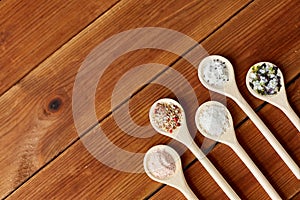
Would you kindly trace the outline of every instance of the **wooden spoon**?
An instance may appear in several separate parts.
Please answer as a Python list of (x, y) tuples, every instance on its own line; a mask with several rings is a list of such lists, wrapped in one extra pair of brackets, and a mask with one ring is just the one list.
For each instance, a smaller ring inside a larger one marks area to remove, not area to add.
[[(250, 106), (240, 93), (235, 81), (234, 70), (232, 64), (225, 58), (221, 56), (217, 55), (212, 55), (203, 59), (199, 65), (198, 72), (198, 76), (201, 83), (208, 89), (215, 92), (219, 93), (228, 97), (235, 101), (240, 107), (248, 116), (264, 136), (270, 144), (294, 174), (300, 180), (300, 170), (296, 163), (293, 160), (277, 140), (263, 122), (257, 115)], [(204, 66), (213, 62), (217, 59), (224, 62), (227, 67), (228, 71), (228, 79), (221, 85), (213, 85), (205, 81), (203, 72)]]
[[(280, 77), (280, 81), (281, 87), (279, 91), (276, 94), (272, 95), (264, 95), (260, 94), (250, 87), (250, 75), (252, 71), (252, 67), (251, 67), (248, 72), (246, 76), (246, 85), (249, 91), (252, 95), (277, 107), (282, 110), (299, 131), (300, 133), (300, 120), (298, 116), (295, 112), (291, 107), (287, 99), (286, 91), (284, 83), (284, 79), (281, 71), (278, 67), (278, 73)], [(277, 66), (269, 62), (260, 62), (253, 65), (255, 66), (259, 66), (265, 63), (265, 64), (273, 66)]]
[[(151, 124), (156, 131), (161, 134), (172, 138), (180, 142), (186, 146), (196, 157), (212, 177), (230, 199), (240, 199), (238, 196), (226, 181), (223, 177), (209, 160), (197, 145), (191, 136), (187, 127), (185, 114), (183, 109), (181, 105), (176, 101), (172, 99), (165, 98), (157, 101), (152, 105), (150, 110), (149, 112), (149, 116)], [(168, 104), (175, 105), (181, 109), (182, 113), (182, 117), (180, 120), (181, 125), (171, 133), (163, 130), (157, 126), (157, 125), (153, 117), (156, 108), (158, 103), (166, 103)]]
[[(272, 199), (282, 199), (265, 177), (238, 142), (235, 134), (232, 117), (230, 113), (226, 107), (222, 104), (218, 102), (214, 101), (210, 101), (203, 104), (198, 108), (196, 112), (195, 119), (196, 125), (201, 134), (208, 138), (225, 144), (231, 147), (241, 159), (259, 182)], [(220, 123), (217, 121), (212, 119), (212, 127), (213, 126), (223, 127), (222, 130), (224, 132), (219, 135), (212, 134), (204, 128), (208, 124), (201, 124), (200, 120), (200, 115), (208, 109), (214, 109), (218, 107), (225, 111), (225, 119), (228, 119), (229, 126), (225, 128), (223, 124), (213, 124), (214, 123)]]
[[(176, 151), (172, 148), (166, 145), (156, 145), (149, 149), (145, 155), (143, 165), (144, 163), (144, 167), (145, 171), (150, 178), (155, 181), (168, 185), (177, 189), (182, 192), (183, 195), (189, 200), (195, 200), (199, 199), (197, 197), (190, 188), (187, 183), (182, 170), (181, 160), (180, 157)], [(164, 179), (158, 178), (152, 174), (154, 170), (160, 170), (162, 169), (149, 169), (149, 163), (148, 165), (150, 155), (152, 154), (156, 154), (158, 150), (162, 152), (163, 151), (167, 152), (173, 159), (175, 163), (175, 173), (170, 176)]]

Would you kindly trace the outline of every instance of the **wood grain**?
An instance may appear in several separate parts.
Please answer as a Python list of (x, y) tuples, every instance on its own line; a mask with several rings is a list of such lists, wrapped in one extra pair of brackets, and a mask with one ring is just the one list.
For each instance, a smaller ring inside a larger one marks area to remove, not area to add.
[[(38, 174), (31, 179), (19, 189), (10, 196), (14, 199), (25, 198), (45, 198), (50, 196), (58, 199), (73, 198), (76, 194), (83, 195), (78, 198), (107, 199), (140, 199), (145, 197), (154, 188), (158, 188), (160, 184), (152, 182), (145, 174), (131, 174), (111, 169), (102, 164), (88, 153), (80, 141), (70, 148)], [(284, 199), (288, 199), (297, 193), (300, 189), (299, 181), (293, 175), (259, 132), (249, 120), (236, 130), (239, 141), (254, 161), (282, 196)], [(209, 159), (212, 161), (243, 199), (268, 199), (267, 195), (244, 165), (229, 148), (224, 145), (217, 145), (209, 155)], [(300, 154), (298, 146), (299, 138), (296, 128), (288, 126), (289, 122), (282, 112), (270, 105), (263, 107), (259, 114), (264, 116), (263, 120), (270, 126), (272, 125), (273, 131), (281, 142), (286, 143), (285, 147), (289, 152), (293, 152), (292, 156), (299, 165), (300, 159)], [(164, 144), (170, 142), (166, 137), (158, 135), (147, 139), (133, 138), (125, 134), (120, 131), (112, 118), (107, 118), (100, 125), (113, 144), (132, 152), (144, 152), (153, 145), (158, 144)], [(224, 199), (226, 196), (197, 161), (192, 167), (187, 170), (186, 174), (189, 183), (197, 195), (205, 199)], [(288, 94), (296, 111), (300, 112), (299, 93), (295, 93), (295, 88), (299, 87), (300, 79), (297, 79), (297, 82), (288, 89)], [(172, 193), (172, 198), (178, 199), (182, 198), (181, 194), (170, 188), (166, 187), (153, 197), (156, 199), (167, 199)], [(97, 133), (92, 131), (82, 140), (89, 140), (98, 150), (109, 147), (96, 138)], [(190, 162), (194, 158), (188, 151), (182, 157), (184, 165)], [(135, 160), (133, 157), (120, 163), (126, 165), (124, 162), (135, 163), (135, 167), (141, 167), (141, 160)], [(112, 153), (108, 153), (106, 159), (111, 159), (115, 160), (116, 155)], [(144, 117), (148, 111), (148, 105), (141, 109)], [(276, 127), (273, 120), (276, 116), (282, 120), (276, 122)], [(198, 133), (196, 141), (202, 141), (203, 139)], [(171, 145), (178, 150), (182, 148), (176, 144)], [(166, 96), (171, 94), (169, 90), (164, 90)], [(139, 123), (146, 121), (140, 118)], [(144, 96), (149, 96), (149, 94), (138, 94)], [(49, 184), (52, 188), (47, 188)], [(44, 181), (47, 176), (47, 182)], [(34, 192), (31, 188), (35, 188)]]
[[(3, 95), (1, 97), (0, 109), (2, 113), (0, 123), (1, 130), (0, 135), (0, 145), (7, 148), (1, 148), (1, 171), (0, 196), (4, 197), (45, 164), (56, 156), (78, 138), (72, 120), (71, 97), (74, 78), (81, 63), (89, 52), (102, 41), (118, 32), (132, 28), (147, 26), (155, 26), (167, 19), (170, 24), (168, 27), (187, 34), (192, 33), (197, 35), (197, 40), (203, 39), (215, 28), (225, 21), (248, 1), (241, 1), (234, 4), (228, 1), (221, 3), (223, 1), (205, 1), (199, 4), (198, 1), (168, 1), (162, 2), (150, 1), (139, 4), (135, 1), (122, 1), (90, 26), (84, 30), (46, 60), (42, 64)], [(191, 20), (198, 17), (198, 13), (193, 9), (189, 12), (187, 8), (196, 7), (203, 13), (205, 3), (213, 9), (224, 13), (221, 17), (217, 13), (209, 12), (201, 18), (206, 21), (205, 26), (190, 27), (185, 21), (178, 21), (178, 18), (173, 18), (175, 13), (179, 18), (189, 16)], [(154, 51), (151, 56), (146, 49), (147, 60), (170, 64), (178, 57), (166, 52), (163, 56), (161, 51)], [(110, 110), (108, 98), (103, 105), (96, 106), (104, 108), (98, 118), (104, 117)], [(139, 56), (134, 59), (123, 58), (135, 64), (141, 60)], [(109, 74), (115, 74), (116, 70), (111, 70)], [(144, 13), (146, 7), (150, 13)], [(110, 81), (116, 79), (111, 77)], [(103, 94), (109, 95), (109, 92)], [(176, 21), (172, 23), (172, 19)]]
[[(133, 1), (120, 3), (122, 9), (120, 11), (116, 8), (90, 26), (45, 62), (2, 97), (1, 110), (5, 111), (5, 116), (11, 121), (3, 123), (1, 146), (8, 146), (7, 152), (14, 152), (17, 146), (22, 147), (20, 152), (10, 153), (6, 163), (11, 163), (14, 158), (18, 163), (12, 170), (7, 167), (4, 173), (10, 175), (9, 179), (16, 185), (61, 151), (77, 137), (71, 121), (71, 100), (73, 81), (78, 67), (89, 51), (101, 41), (114, 33), (118, 32), (118, 28), (125, 29), (143, 25), (164, 24), (163, 20), (170, 21), (175, 15), (167, 12), (165, 17), (155, 15), (151, 22), (152, 12), (142, 18), (137, 17), (131, 25), (126, 24), (128, 11), (132, 11), (134, 6), (134, 17), (146, 7), (153, 6), (154, 12), (164, 13), (164, 8), (169, 7), (169, 3), (159, 6), (153, 2), (139, 7)], [(30, 191), (35, 188), (35, 194), (42, 198), (53, 197), (57, 195), (62, 198), (122, 198), (144, 197), (154, 188), (159, 187), (159, 184), (145, 182), (146, 177), (142, 175), (135, 175), (114, 171), (100, 164), (89, 155), (79, 141), (58, 158), (17, 191), (12, 197), (28, 197)], [(255, 40), (258, 47), (266, 43), (262, 30), (255, 32), (257, 27), (255, 22), (266, 18), (267, 25), (274, 24), (273, 18), (267, 12), (258, 18), (253, 14), (259, 4), (260, 14), (272, 7), (276, 13), (286, 6), (292, 16), (296, 15), (297, 5), (292, 2), (268, 4), (259, 1), (243, 11), (203, 43), (210, 53), (223, 53), (236, 63), (237, 80), (242, 82), (244, 70), (248, 68), (254, 60), (241, 56), (242, 52), (253, 52), (251, 44), (247, 50), (239, 51), (242, 44)], [(116, 61), (112, 66), (117, 66), (122, 62), (127, 67), (117, 73), (114, 69), (105, 74), (110, 80), (104, 80), (103, 85), (107, 85), (105, 94), (97, 94), (104, 102), (99, 100), (96, 105), (99, 119), (103, 118), (110, 110), (110, 96), (114, 85), (117, 81), (120, 74), (144, 61), (155, 61), (169, 64), (178, 57), (162, 51), (147, 50), (143, 52), (133, 52)], [(288, 49), (282, 57), (273, 58), (280, 53), (276, 45), (260, 49), (261, 53), (265, 52), (272, 52), (272, 58), (281, 63), (287, 81), (291, 80), (299, 71), (296, 51), (299, 47), (297, 37), (285, 41), (283, 49)], [(158, 138), (140, 141), (142, 143), (134, 144), (135, 140), (127, 136), (117, 128), (111, 117), (100, 123), (110, 132), (108, 137), (120, 147), (135, 152), (145, 152), (149, 146), (157, 142), (169, 142), (165, 139)], [(145, 93), (138, 93), (135, 98), (131, 100), (133, 120), (142, 125), (146, 123), (146, 109), (155, 98), (170, 95), (170, 91), (162, 90), (158, 93), (159, 86), (151, 87)], [(191, 83), (198, 95), (200, 103), (208, 99), (208, 92), (197, 82), (196, 70), (184, 61), (180, 61), (173, 68), (184, 74)], [(194, 38), (200, 41), (214, 27), (221, 23), (209, 21), (207, 30), (200, 27), (185, 27), (174, 19), (169, 28), (176, 25), (178, 29), (173, 28), (189, 34), (195, 34)], [(186, 16), (187, 11), (192, 10), (191, 18), (198, 16), (194, 8), (195, 4), (193, 2), (183, 7), (180, 3), (174, 5), (178, 16)], [(297, 15), (287, 26), (285, 31), (279, 32), (277, 37), (282, 39), (298, 30), (293, 23), (297, 21)], [(241, 120), (246, 117), (234, 104), (229, 102), (229, 107), (237, 118)], [(230, 3), (226, 2), (227, 7), (222, 7), (220, 3), (217, 8), (222, 9), (231, 8), (227, 13), (229, 17), (241, 4), (229, 6)], [(238, 36), (230, 34), (233, 30), (237, 32), (246, 29), (249, 34), (243, 40)], [(49, 103), (60, 99), (62, 103), (59, 109), (49, 109)], [(107, 35), (97, 38), (96, 36), (117, 21), (117, 27), (108, 30)], [(142, 99), (150, 96), (145, 110), (140, 110)], [(47, 186), (39, 182), (50, 176), (49, 183), (52, 188), (45, 190)], [(283, 16), (275, 22), (283, 27), (288, 17)], [(251, 105), (258, 106), (261, 102), (252, 98)], [(14, 113), (30, 113), (33, 109), (35, 114), (18, 116)], [(187, 155), (185, 159), (187, 165), (194, 157)], [(250, 96), (241, 84), (242, 92), (248, 97)], [(124, 190), (129, 190), (132, 197), (125, 196)], [(21, 178), (15, 182), (13, 178), (17, 173)], [(222, 195), (221, 191), (216, 186), (217, 194)], [(109, 192), (103, 192), (103, 188), (110, 188)], [(112, 190), (111, 179), (116, 190)], [(85, 47), (78, 53), (78, 47)], [(168, 80), (176, 85), (176, 80)], [(225, 40), (224, 46), (218, 45)], [(11, 120), (6, 116), (15, 116)], [(20, 132), (25, 132), (21, 138)], [(16, 174), (15, 168), (20, 169)], [(243, 66), (240, 73), (239, 66)], [(20, 157), (22, 153), (27, 156)], [(151, 96), (154, 92), (157, 96)], [(134, 188), (146, 188), (139, 190)], [(128, 138), (123, 140), (122, 136)], [(167, 73), (163, 78), (168, 77)], [(236, 52), (240, 52), (237, 57)], [(16, 99), (12, 103), (11, 99)], [(12, 141), (17, 141), (15, 145)], [(100, 172), (104, 173), (97, 176)], [(143, 146), (144, 142), (147, 146)]]
[(300, 193), (298, 192), (292, 199), (292, 200), (296, 200), (300, 199)]
[(117, 0), (107, 1), (103, 1), (89, 0), (84, 3), (80, 1), (34, 1), (26, 0), (22, 1), (14, 0), (5, 0), (0, 2), (0, 90), (0, 94), (6, 91), (40, 63), (89, 24), (117, 2)]

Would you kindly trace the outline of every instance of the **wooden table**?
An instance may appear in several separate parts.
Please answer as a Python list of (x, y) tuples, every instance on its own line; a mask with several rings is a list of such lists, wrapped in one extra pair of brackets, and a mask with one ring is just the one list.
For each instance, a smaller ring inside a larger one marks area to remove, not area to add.
[[(99, 127), (112, 144), (135, 155), (139, 152), (142, 156), (151, 146), (158, 144), (168, 144), (170, 139), (156, 133), (149, 127), (148, 110), (154, 101), (164, 97), (181, 98), (188, 110), (194, 93), (199, 105), (218, 95), (207, 92), (198, 80), (196, 68), (181, 56), (163, 49), (140, 49), (122, 54), (110, 64), (100, 78), (95, 96), (85, 96), (96, 100), (94, 105), (98, 121), (90, 126), (85, 132), (78, 132), (74, 123), (72, 106), (74, 82), (80, 67), (91, 51), (99, 45), (122, 32), (145, 27), (158, 27), (176, 31), (196, 41), (209, 54), (219, 54), (228, 58), (234, 64), (236, 80), (241, 93), (269, 128), (296, 163), (300, 166), (299, 132), (280, 110), (251, 96), (245, 85), (245, 75), (251, 65), (260, 61), (271, 61), (279, 66), (284, 75), (289, 100), (296, 113), (300, 114), (300, 58), (300, 2), (296, 0), (242, 0), (238, 1), (218, 0), (178, 0), (159, 1), (113, 0), (60, 1), (56, 0), (33, 1), (29, 0), (1, 0), (0, 5), (0, 167), (0, 198), (15, 199), (184, 199), (181, 193), (172, 188), (155, 182), (148, 178), (145, 173), (132, 173), (112, 168), (93, 156), (88, 150), (84, 142), (90, 142), (97, 151), (105, 151), (104, 160), (109, 160), (111, 165), (126, 168), (127, 164), (142, 170), (141, 158), (134, 163), (129, 156), (128, 162), (117, 162), (123, 156), (112, 152), (106, 152), (107, 147), (104, 141), (92, 141)], [(238, 140), (283, 199), (300, 199), (300, 183), (241, 109), (231, 100), (227, 98), (227, 106), (233, 117)], [(268, 199), (269, 197), (250, 172), (230, 148), (222, 144), (217, 144), (207, 156), (242, 199)], [(227, 199), (225, 194), (190, 152), (186, 151), (181, 157), (187, 182), (200, 199)], [(123, 75), (136, 67), (149, 63), (158, 63), (166, 66), (163, 71), (136, 72), (136, 77), (124, 80), (123, 90), (112, 108), (113, 91)], [(119, 117), (120, 122), (126, 125), (129, 115), (133, 123), (142, 127), (122, 130), (115, 121), (115, 116)], [(196, 48), (183, 41), (173, 41), (181, 49), (184, 56)], [(172, 70), (181, 75), (193, 89), (189, 91), (178, 77), (172, 75)], [(195, 140), (198, 145), (209, 142), (198, 133), (191, 131), (196, 134)], [(165, 81), (177, 88), (175, 92), (156, 82)], [(189, 111), (188, 119), (191, 130), (195, 130), (192, 111)], [(169, 144), (178, 151), (184, 148), (178, 143)], [(82, 109), (83, 115), (81, 122), (86, 124), (89, 119)], [(120, 112), (129, 107), (129, 113)], [(166, 48), (173, 45), (167, 42)], [(109, 47), (118, 47), (117, 43)], [(142, 41), (137, 39), (136, 45)]]

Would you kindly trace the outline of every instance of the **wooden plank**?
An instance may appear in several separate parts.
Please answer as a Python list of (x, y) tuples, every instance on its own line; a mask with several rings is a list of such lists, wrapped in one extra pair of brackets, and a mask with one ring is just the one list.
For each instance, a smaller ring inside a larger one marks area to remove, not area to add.
[[(80, 198), (103, 199), (140, 199), (145, 197), (154, 188), (158, 188), (160, 184), (153, 182), (144, 174), (132, 174), (118, 171), (107, 167), (91, 156), (84, 147), (81, 142), (77, 142), (59, 157), (10, 196), (13, 199), (34, 198), (46, 198), (50, 196), (54, 198), (61, 199), (77, 197)], [(293, 175), (259, 132), (249, 120), (237, 130), (238, 139), (242, 145), (257, 165), (268, 178), (284, 199), (290, 198), (300, 190), (299, 182)], [(212, 152), (208, 156), (243, 199), (268, 199), (266, 194), (243, 164), (229, 148), (223, 145), (217, 145)], [(270, 105), (263, 108), (259, 113), (270, 127), (272, 127), (276, 136), (281, 142), (286, 144), (285, 147), (289, 152), (293, 152), (292, 156), (299, 165), (300, 159), (300, 154), (298, 146), (299, 142), (299, 138), (297, 130), (291, 124), (282, 112)], [(100, 125), (112, 143), (128, 151), (135, 152), (144, 152), (153, 145), (158, 144), (164, 144), (170, 141), (166, 137), (158, 135), (146, 139), (134, 138), (120, 131), (112, 118), (106, 118)], [(226, 196), (197, 161), (192, 167), (187, 170), (186, 174), (189, 183), (198, 196), (203, 197), (203, 199), (224, 199)], [(300, 79), (289, 88), (288, 94), (292, 101), (291, 102), (298, 114), (300, 110), (299, 93), (295, 93), (295, 88), (299, 87)], [(177, 199), (182, 198), (181, 194), (170, 188), (166, 187), (157, 194), (153, 199), (167, 199), (172, 193), (172, 198)], [(91, 140), (98, 149), (105, 148), (100, 141), (95, 138), (96, 132), (92, 131), (87, 135), (85, 140)], [(193, 159), (193, 156), (187, 151), (182, 158), (185, 165)], [(142, 109), (143, 117), (147, 114), (150, 104), (151, 98)], [(149, 96), (149, 92), (143, 91), (140, 98)], [(140, 124), (144, 124), (145, 120), (133, 117)], [(141, 160), (135, 160), (136, 166), (141, 167)], [(203, 139), (198, 133), (196, 141), (202, 141)], [(173, 147), (178, 150), (181, 148), (176, 143)], [(164, 90), (165, 95), (171, 94), (168, 90)], [(117, 155), (107, 155), (107, 159)], [(282, 120), (273, 120), (278, 118)], [(129, 163), (133, 160), (127, 160)]]
[[(135, 1), (125, 1), (120, 3), (65, 45), (1, 97), (0, 109), (2, 114), (0, 118), (0, 146), (6, 148), (1, 148), (0, 157), (1, 172), (0, 189), (0, 198), (4, 197), (51, 159), (62, 151), (78, 138), (73, 124), (71, 102), (71, 94), (75, 76), (81, 63), (89, 52), (102, 41), (118, 32), (132, 28), (148, 26), (155, 26), (165, 20), (171, 25), (165, 27), (177, 30), (187, 34), (196, 34), (195, 39), (200, 40), (204, 38), (215, 28), (225, 21), (237, 10), (249, 1), (240, 1), (233, 4), (229, 0), (225, 2), (221, 1), (204, 1), (200, 3), (196, 1), (166, 1), (162, 2), (152, 1), (139, 4)], [(178, 56), (166, 52), (145, 50), (143, 56), (143, 61), (149, 61), (168, 64), (172, 63)], [(218, 12), (208, 12), (202, 15), (203, 25), (194, 27), (179, 19), (187, 17), (193, 22), (199, 17), (199, 13), (203, 13), (207, 7), (213, 9)], [(97, 104), (98, 108), (104, 108), (98, 117), (103, 117), (110, 111), (108, 99), (102, 104)], [(132, 56), (124, 59), (132, 65), (140, 63), (141, 57), (137, 56), (131, 61)], [(116, 70), (110, 70), (109, 74), (116, 74)], [(111, 76), (110, 80), (114, 80), (116, 76)], [(221, 17), (218, 11), (224, 13)], [(149, 13), (145, 13), (146, 7)], [(129, 68), (123, 68), (124, 72)], [(177, 23), (172, 22), (173, 18)], [(175, 13), (178, 18), (174, 18)], [(112, 88), (108, 82), (110, 90)], [(104, 95), (109, 94), (109, 90)]]
[(0, 6), (0, 88), (0, 94), (6, 91), (41, 62), (59, 48), (90, 23), (118, 1), (117, 0), (107, 1), (87, 0), (84, 4), (80, 1), (34, 1), (26, 0), (22, 1), (14, 0), (1, 1)]

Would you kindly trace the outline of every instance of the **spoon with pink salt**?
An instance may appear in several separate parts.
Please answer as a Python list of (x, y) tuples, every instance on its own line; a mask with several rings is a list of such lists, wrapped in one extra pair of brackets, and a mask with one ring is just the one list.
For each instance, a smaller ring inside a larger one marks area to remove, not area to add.
[(144, 168), (146, 173), (152, 180), (168, 185), (177, 189), (189, 200), (197, 200), (197, 197), (190, 188), (187, 183), (182, 170), (181, 159), (177, 152), (172, 148), (166, 145), (157, 145), (149, 149), (145, 155), (143, 165), (144, 163)]

